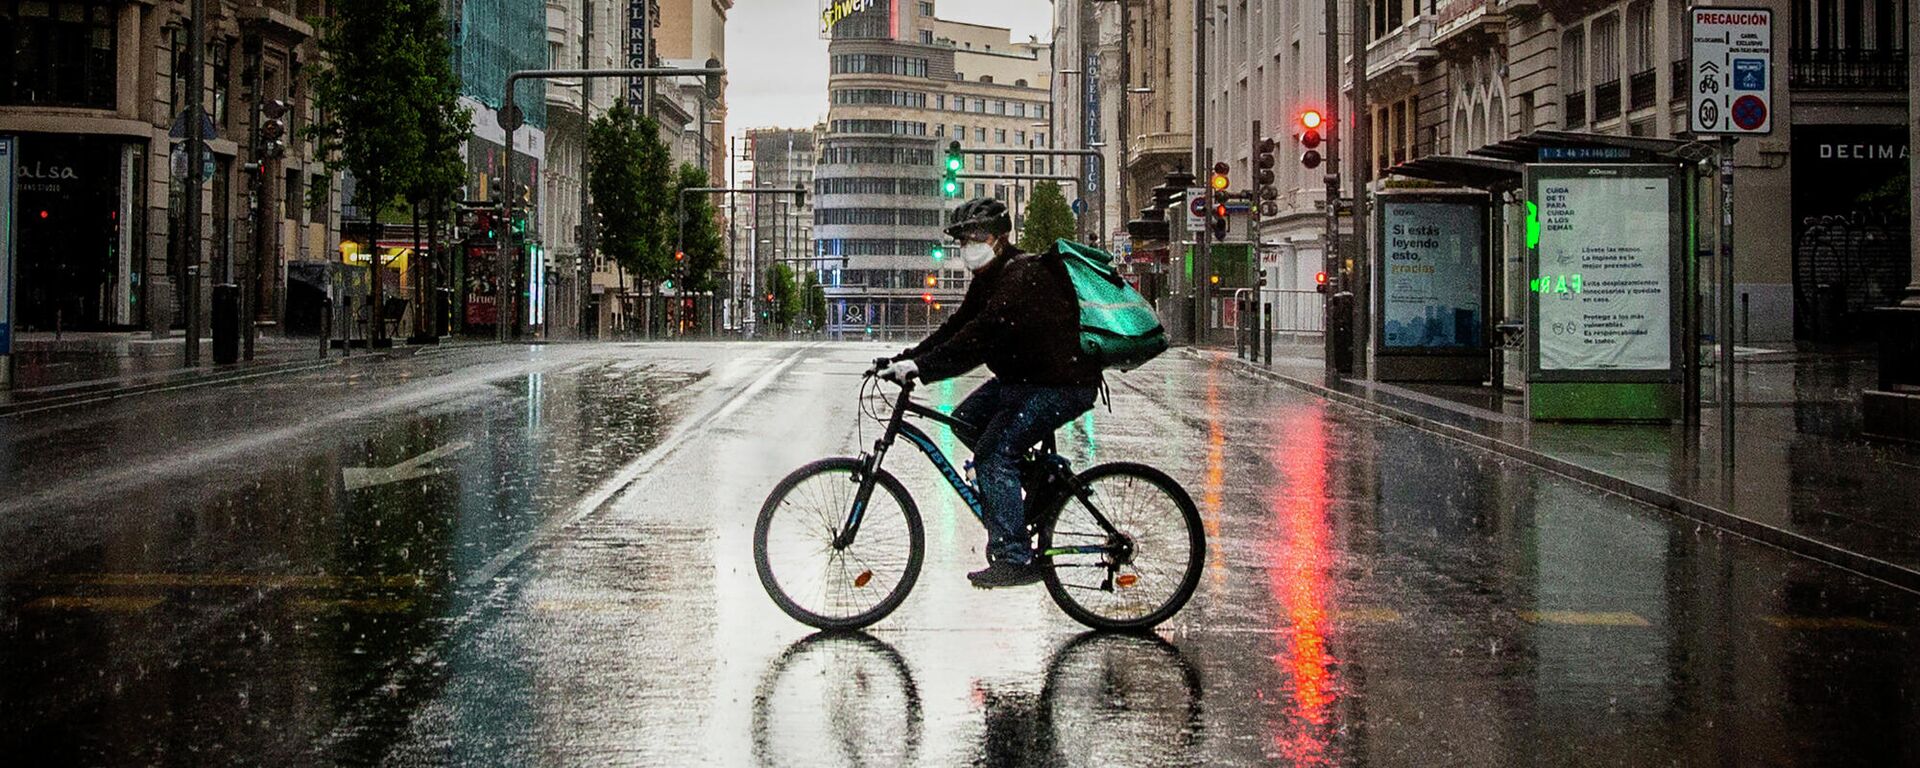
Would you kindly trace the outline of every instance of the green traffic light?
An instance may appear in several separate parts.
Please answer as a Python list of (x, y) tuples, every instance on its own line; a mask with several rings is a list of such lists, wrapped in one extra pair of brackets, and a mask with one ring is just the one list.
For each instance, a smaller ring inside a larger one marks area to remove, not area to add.
[(950, 198), (957, 197), (959, 193), (960, 187), (959, 182), (952, 180), (947, 180), (943, 185), (943, 192), (945, 196)]
[(962, 169), (964, 165), (963, 159), (960, 155), (954, 154), (949, 154), (946, 162), (947, 170), (956, 172)]
[(933, 260), (938, 261), (943, 260), (945, 253), (944, 248), (940, 247), (933, 248), (931, 253)]

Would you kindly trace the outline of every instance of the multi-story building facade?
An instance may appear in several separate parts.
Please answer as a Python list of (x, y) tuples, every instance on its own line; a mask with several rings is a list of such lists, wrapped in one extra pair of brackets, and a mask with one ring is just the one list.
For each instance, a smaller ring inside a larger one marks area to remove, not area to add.
[[(250, 2), (211, 2), (201, 100), (211, 124), (212, 138), (205, 140), (211, 172), (201, 187), (203, 217), (200, 244), (184, 242), (184, 160), (173, 157), (190, 133), (182, 117), (188, 103), (188, 11), (185, 3), (129, 4), (60, 2), (21, 7), (0, 30), (14, 54), (0, 88), (0, 132), (18, 137), (19, 169), (16, 191), (16, 327), (21, 331), (147, 329), (159, 334), (180, 326), (190, 264), (205, 329), (211, 284), (248, 278), (258, 317), (270, 322), (280, 318), (288, 262), (328, 259), (339, 239), (337, 195), (298, 129), (314, 118), (303, 65), (316, 57), (314, 29), (303, 18), (324, 12), (324, 6)], [(288, 103), (286, 155), (266, 159), (257, 213), (248, 208), (258, 156), (250, 125), (255, 99)], [(310, 209), (307, 192), (314, 185), (325, 191)]]
[[(966, 273), (956, 262), (936, 258), (944, 212), (952, 204), (939, 193), (940, 162), (948, 142), (993, 149), (1049, 147), (1051, 56), (1045, 43), (1011, 41), (1008, 29), (940, 20), (931, 1), (879, 5), (854, 13), (823, 32), (830, 34), (830, 109), (815, 182), (816, 261), (829, 303), (827, 332), (837, 335), (904, 335), (927, 330), (953, 310), (965, 289)], [(963, 175), (1030, 175), (1056, 166), (1033, 157), (969, 154)], [(994, 196), (1008, 201), (1018, 221), (1032, 184), (1017, 179), (964, 179), (961, 197)]]
[(813, 246), (814, 216), (813, 197), (816, 163), (819, 156), (819, 139), (826, 129), (824, 124), (804, 129), (770, 128), (749, 129), (745, 135), (744, 186), (780, 190), (808, 190), (808, 194), (800, 199), (783, 194), (737, 196), (732, 203), (737, 209), (734, 259), (737, 263), (735, 282), (738, 295), (750, 299), (739, 308), (747, 331), (758, 333), (765, 325), (760, 321), (767, 308), (764, 303), (767, 274), (775, 263), (785, 264), (798, 275), (824, 267)]

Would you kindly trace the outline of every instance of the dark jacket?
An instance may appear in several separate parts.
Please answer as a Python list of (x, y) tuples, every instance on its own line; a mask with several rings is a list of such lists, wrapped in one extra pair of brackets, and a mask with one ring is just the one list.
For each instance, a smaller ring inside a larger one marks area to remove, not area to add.
[(898, 357), (914, 360), (922, 380), (931, 382), (959, 376), (983, 364), (1003, 383), (1041, 386), (1095, 386), (1101, 381), (1099, 366), (1082, 355), (1079, 345), (1079, 307), (1072, 283), (1058, 254), (1029, 255), (1016, 250), (995, 260), (974, 277), (958, 310), (927, 338)]

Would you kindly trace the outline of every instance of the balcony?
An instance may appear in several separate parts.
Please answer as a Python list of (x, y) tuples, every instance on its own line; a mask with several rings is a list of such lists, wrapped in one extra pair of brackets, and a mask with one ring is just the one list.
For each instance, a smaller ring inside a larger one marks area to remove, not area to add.
[(1587, 121), (1587, 108), (1585, 91), (1567, 94), (1565, 98), (1563, 128), (1570, 130), (1584, 126)]
[(1621, 82), (1617, 79), (1596, 85), (1594, 89), (1593, 108), (1593, 121), (1597, 123), (1617, 118), (1621, 115)]
[(1905, 90), (1908, 82), (1907, 51), (1900, 49), (1881, 50), (1869, 49), (1793, 49), (1790, 58), (1790, 86), (1795, 89), (1862, 91), (1873, 90)]
[(1637, 111), (1653, 107), (1657, 103), (1656, 80), (1656, 69), (1648, 69), (1629, 76), (1628, 90), (1629, 111)]
[(1489, 36), (1497, 35), (1504, 29), (1505, 17), (1493, 7), (1496, 0), (1445, 0), (1438, 9), (1434, 19), (1433, 41), (1436, 46), (1445, 46), (1456, 40), (1469, 44), (1483, 42)]

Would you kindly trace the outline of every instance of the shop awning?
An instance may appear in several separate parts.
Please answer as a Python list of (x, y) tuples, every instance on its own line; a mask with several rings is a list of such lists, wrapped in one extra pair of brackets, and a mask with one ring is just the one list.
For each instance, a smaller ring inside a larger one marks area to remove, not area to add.
[(1448, 155), (1419, 158), (1393, 167), (1390, 174), (1491, 191), (1515, 189), (1521, 185), (1521, 174), (1524, 164), (1548, 162), (1689, 162), (1705, 156), (1710, 150), (1697, 142), (1669, 139), (1548, 130), (1542, 130), (1469, 151), (1466, 156)]

